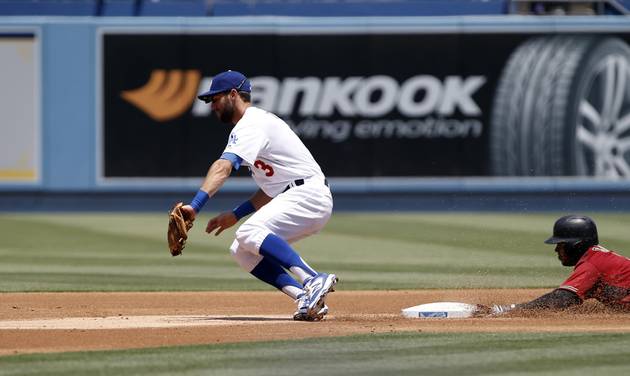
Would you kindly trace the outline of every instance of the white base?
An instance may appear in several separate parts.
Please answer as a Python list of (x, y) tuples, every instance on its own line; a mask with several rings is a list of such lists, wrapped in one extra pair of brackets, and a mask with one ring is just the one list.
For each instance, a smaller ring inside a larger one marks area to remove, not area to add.
[(476, 305), (457, 302), (437, 302), (433, 303), (423, 304), (403, 309), (402, 311), (402, 315), (409, 318), (467, 318), (472, 316), (476, 310)]

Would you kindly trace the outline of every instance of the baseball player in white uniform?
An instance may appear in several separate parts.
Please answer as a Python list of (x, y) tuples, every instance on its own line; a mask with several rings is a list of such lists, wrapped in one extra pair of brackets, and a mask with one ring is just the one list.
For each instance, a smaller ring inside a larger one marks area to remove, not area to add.
[(247, 215), (252, 214), (236, 231), (236, 237), (230, 248), (231, 253), (241, 267), (259, 279), (277, 288), (297, 302), (297, 309), (294, 315), (294, 320), (313, 321), (322, 320), (329, 311), (325, 301), (326, 295), (333, 290), (338, 280), (335, 274), (319, 273), (305, 262), (289, 244), (320, 231), (330, 218), (333, 206), (332, 197), (327, 181), (319, 166), (303, 143), (284, 121), (271, 113), (251, 105), (251, 84), (243, 74), (235, 71), (226, 71), (215, 76), (208, 91), (201, 94), (198, 98), (211, 105), (212, 110), (222, 122), (234, 125), (223, 153), (211, 166), (200, 189), (190, 204), (184, 206), (184, 210), (194, 216), (219, 189), (230, 175), (231, 171), (243, 165), (248, 167), (254, 180), (260, 189), (249, 199), (231, 211), (221, 213), (208, 222), (205, 232), (218, 235)]

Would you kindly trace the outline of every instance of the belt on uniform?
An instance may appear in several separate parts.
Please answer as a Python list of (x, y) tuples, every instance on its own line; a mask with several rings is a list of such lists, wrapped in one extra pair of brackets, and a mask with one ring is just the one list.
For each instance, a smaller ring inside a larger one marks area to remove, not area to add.
[[(305, 179), (296, 179), (284, 189), (282, 193), (286, 192), (286, 191), (295, 186), (300, 186), (304, 184), (305, 183)], [(329, 186), (329, 184), (326, 178), (324, 181), (324, 183), (328, 188)]]

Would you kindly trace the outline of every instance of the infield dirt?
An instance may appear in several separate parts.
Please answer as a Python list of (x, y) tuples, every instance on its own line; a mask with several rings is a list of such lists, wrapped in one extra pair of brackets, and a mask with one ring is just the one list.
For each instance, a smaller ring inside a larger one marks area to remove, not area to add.
[(273, 340), (287, 340), (329, 336), (410, 331), (421, 332), (630, 332), (630, 314), (612, 312), (595, 302), (589, 302), (579, 307), (562, 312), (511, 314), (507, 316), (464, 319), (408, 319), (401, 316), (400, 309), (420, 304), (442, 301), (455, 301), (490, 305), (527, 301), (549, 291), (540, 289), (496, 290), (465, 290), (361, 291), (341, 291), (330, 294), (327, 302), (331, 311), (324, 322), (296, 322), (291, 319), (295, 304), (280, 292), (177, 292), (161, 293), (0, 293), (0, 355), (28, 353), (118, 349)]

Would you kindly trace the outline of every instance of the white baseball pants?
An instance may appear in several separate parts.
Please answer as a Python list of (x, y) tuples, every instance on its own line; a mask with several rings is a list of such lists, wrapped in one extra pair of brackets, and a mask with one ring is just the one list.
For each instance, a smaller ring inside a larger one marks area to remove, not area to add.
[(256, 267), (262, 258), (259, 252), (260, 247), (265, 238), (272, 233), (290, 243), (294, 242), (318, 232), (323, 228), (331, 216), (333, 207), (332, 196), (329, 187), (324, 184), (324, 178), (314, 177), (305, 180), (303, 185), (293, 187), (275, 197), (267, 204), (251, 215), (236, 231), (236, 238), (230, 248), (232, 256), (245, 271), (250, 272)]

